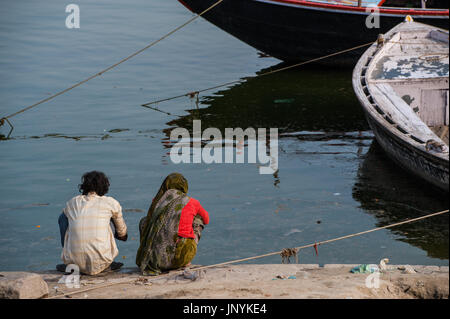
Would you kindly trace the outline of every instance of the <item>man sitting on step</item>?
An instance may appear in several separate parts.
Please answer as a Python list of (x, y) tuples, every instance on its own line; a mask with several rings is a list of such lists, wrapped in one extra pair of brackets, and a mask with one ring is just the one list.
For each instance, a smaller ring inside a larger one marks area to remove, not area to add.
[(109, 180), (103, 172), (93, 171), (84, 174), (78, 190), (83, 194), (74, 197), (68, 201), (58, 221), (61, 235), (61, 242), (63, 249), (61, 257), (65, 264), (57, 264), (57, 270), (65, 273), (66, 265), (73, 264), (77, 265), (81, 274), (95, 275), (105, 271), (117, 270), (124, 264), (112, 261), (119, 254), (114, 238), (123, 241), (127, 241), (127, 227), (122, 216), (122, 208), (118, 201), (111, 197), (105, 195), (109, 189)]

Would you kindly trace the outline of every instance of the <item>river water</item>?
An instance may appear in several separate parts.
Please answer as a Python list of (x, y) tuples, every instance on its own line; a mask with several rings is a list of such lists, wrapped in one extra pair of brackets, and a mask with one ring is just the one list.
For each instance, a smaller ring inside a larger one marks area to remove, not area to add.
[[(174, 171), (184, 174), (189, 182), (189, 194), (198, 199), (210, 214), (211, 221), (204, 231), (194, 263), (205, 265), (272, 252), (362, 231), (448, 208), (447, 198), (399, 169), (387, 159), (374, 141), (351, 87), (351, 69), (335, 69), (311, 66), (254, 79), (248, 78), (278, 67), (280, 60), (260, 57), (259, 52), (199, 18), (187, 27), (126, 63), (80, 87), (13, 118), (14, 130), (10, 140), (0, 140), (0, 270), (34, 270), (53, 269), (60, 260), (61, 251), (57, 219), (67, 200), (76, 195), (81, 175), (90, 170), (102, 170), (111, 178), (110, 194), (121, 203), (129, 230), (129, 241), (118, 243), (119, 255), (116, 260), (133, 267), (139, 238), (137, 226), (165, 176)], [(192, 14), (176, 1), (141, 0), (80, 1), (80, 29), (66, 29), (65, 4), (55, 0), (35, 1), (4, 1), (0, 15), (0, 115), (5, 116), (69, 86), (105, 68), (161, 36), (190, 18)], [(318, 256), (312, 248), (299, 251), (300, 263), (376, 263), (383, 258), (389, 258), (393, 264), (421, 264), (448, 265), (448, 216), (444, 215), (416, 223), (319, 246)], [(279, 172), (262, 176), (256, 164), (174, 164), (168, 155), (171, 143), (168, 139), (171, 129), (178, 127), (191, 129), (193, 119), (201, 119), (203, 128), (279, 128)], [(156, 105), (162, 112), (142, 107), (143, 103), (208, 87), (242, 78), (241, 83), (200, 94), (199, 105), (187, 97)], [(259, 263), (281, 263), (281, 257), (275, 256), (252, 261)], [(7, 135), (8, 129), (3, 125), (0, 134)]]

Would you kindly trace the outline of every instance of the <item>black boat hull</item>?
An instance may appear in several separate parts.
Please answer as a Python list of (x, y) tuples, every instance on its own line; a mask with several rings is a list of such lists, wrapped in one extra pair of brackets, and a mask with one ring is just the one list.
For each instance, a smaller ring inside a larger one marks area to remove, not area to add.
[[(322, 10), (296, 6), (288, 6), (252, 0), (226, 0), (202, 16), (207, 20), (223, 30), (255, 48), (269, 55), (284, 61), (292, 62), (305, 61), (323, 56), (376, 40), (379, 34), (386, 32), (404, 20), (405, 16), (380, 15), (380, 28), (366, 28), (366, 19), (370, 13), (345, 11)], [(324, 62), (353, 65), (364, 52), (364, 48), (334, 57), (328, 61), (324, 60)], [(216, 0), (179, 0), (186, 6), (195, 13), (200, 13), (216, 2)], [(448, 29), (448, 17), (437, 16), (423, 17), (413, 18), (420, 22), (443, 28)]]

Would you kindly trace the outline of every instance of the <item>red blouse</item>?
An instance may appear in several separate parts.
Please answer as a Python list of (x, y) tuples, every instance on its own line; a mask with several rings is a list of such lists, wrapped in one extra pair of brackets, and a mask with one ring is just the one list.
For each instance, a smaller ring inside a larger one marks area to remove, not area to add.
[(193, 227), (193, 223), (194, 217), (198, 214), (200, 215), (205, 225), (209, 223), (209, 215), (207, 211), (202, 207), (198, 200), (191, 197), (187, 204), (182, 208), (180, 219), (178, 231), (178, 236), (186, 238), (195, 238)]

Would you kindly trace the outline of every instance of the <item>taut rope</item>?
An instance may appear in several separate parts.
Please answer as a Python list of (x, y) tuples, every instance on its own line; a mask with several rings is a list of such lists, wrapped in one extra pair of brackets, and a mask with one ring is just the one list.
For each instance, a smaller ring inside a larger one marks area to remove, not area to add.
[[(278, 69), (270, 71), (257, 75), (251, 78), (257, 78), (269, 75), (283, 71), (291, 69), (304, 65), (315, 62), (335, 56), (352, 51), (371, 45), (374, 42), (370, 42), (365, 44), (360, 45), (333, 53), (320, 57), (311, 59), (306, 61), (295, 64)], [(217, 85), (207, 88), (196, 91), (186, 93), (167, 98), (162, 99), (149, 102), (141, 105), (141, 106), (153, 109), (155, 109), (150, 107), (150, 105), (172, 100), (184, 97), (193, 97), (203, 92), (208, 91), (238, 83), (242, 82), (242, 80), (236, 80)], [(162, 111), (158, 109), (157, 111)]]
[[(311, 247), (317, 247), (317, 246), (357, 236), (380, 230), (394, 227), (414, 222), (428, 218), (444, 214), (449, 212), (449, 210), (445, 210), (443, 211), (437, 212), (419, 217), (388, 225), (352, 234), (331, 239), (319, 242), (309, 244), (294, 248), (290, 248), (289, 251), (291, 252), (295, 251), (297, 253), (299, 250)], [(280, 254), (285, 253), (287, 249), (283, 249), (282, 251), (273, 252), (261, 255), (240, 259), (225, 262), (211, 265), (197, 267), (189, 270), (195, 271), (242, 262), (261, 258)], [(52, 299), (76, 294), (96, 289), (103, 288), (119, 284), (123, 284), (130, 283), (136, 281), (135, 279), (120, 282), (108, 283), (103, 285), (99, 285), (92, 287), (75, 291), (65, 293), (45, 298), (48, 299)], [(171, 275), (184, 273), (184, 270), (179, 270), (177, 271), (169, 272), (169, 273), (157, 276), (155, 279), (159, 279)]]
[[(219, 0), (200, 13), (196, 15), (184, 23), (163, 36), (137, 51), (124, 58), (118, 62), (83, 80), (71, 86), (48, 97), (37, 102), (9, 115), (0, 118), (0, 127), (6, 121), (10, 124), (12, 132), (12, 126), (8, 120), (9, 119), (15, 116), (39, 105), (46, 102), (75, 88), (95, 78), (125, 62), (146, 50), (160, 42), (191, 23), (211, 10), (224, 1), (225, 0)], [(11, 133), (10, 131), (8, 138)]]

